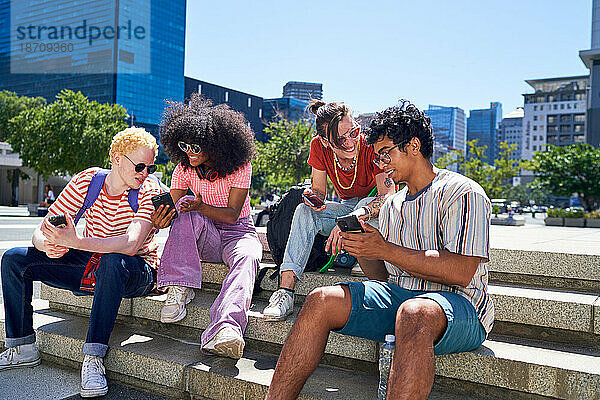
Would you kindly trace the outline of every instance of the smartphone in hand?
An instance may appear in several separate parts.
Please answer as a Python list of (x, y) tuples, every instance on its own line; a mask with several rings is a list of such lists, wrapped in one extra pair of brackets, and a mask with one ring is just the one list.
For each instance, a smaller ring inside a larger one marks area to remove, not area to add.
[(354, 215), (346, 215), (348, 216), (337, 217), (336, 222), (339, 227), (341, 231), (345, 232), (358, 233), (363, 233), (365, 232), (357, 217)]
[(302, 198), (311, 206), (315, 208), (320, 208), (325, 205), (324, 201), (319, 198), (316, 194), (312, 193), (302, 193)]
[(175, 215), (173, 219), (177, 218), (178, 214), (171, 196), (170, 193), (166, 192), (167, 193), (163, 193), (153, 196), (151, 199), (156, 210), (159, 206), (164, 204), (174, 210), (175, 210)]
[(64, 214), (58, 214), (60, 215), (56, 215), (49, 217), (48, 218), (48, 222), (49, 222), (53, 225), (59, 228), (63, 228), (67, 226), (67, 222), (66, 218)]

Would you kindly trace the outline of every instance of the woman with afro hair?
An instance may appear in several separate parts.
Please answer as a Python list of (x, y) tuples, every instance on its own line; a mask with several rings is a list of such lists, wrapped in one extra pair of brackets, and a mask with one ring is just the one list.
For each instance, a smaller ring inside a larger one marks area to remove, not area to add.
[[(256, 274), (262, 254), (262, 248), (252, 221), (248, 194), (252, 171), (250, 161), (254, 154), (254, 134), (243, 115), (224, 105), (215, 105), (195, 93), (187, 104), (171, 102), (165, 110), (160, 138), (167, 154), (176, 165), (173, 175), (170, 192), (179, 212), (178, 218), (173, 219), (175, 212), (164, 205), (159, 206), (152, 218), (155, 228), (171, 227), (159, 267), (157, 284), (159, 288), (168, 288), (168, 295), (161, 313), (161, 321), (165, 323), (180, 321), (186, 314), (186, 306), (195, 296), (194, 289), (200, 289), (202, 281), (202, 262), (224, 262), (230, 268), (218, 296), (210, 308), (210, 324), (201, 336), (202, 348), (207, 351), (236, 359), (241, 358), (245, 344), (243, 337)], [(189, 189), (195, 196), (185, 196)]]

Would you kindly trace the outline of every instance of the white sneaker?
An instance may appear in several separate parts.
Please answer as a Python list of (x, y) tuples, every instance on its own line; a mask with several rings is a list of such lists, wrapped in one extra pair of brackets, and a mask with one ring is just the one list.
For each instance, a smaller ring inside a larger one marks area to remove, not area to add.
[(8, 348), (0, 354), (0, 370), (24, 367), (33, 367), (40, 364), (41, 361), (38, 349), (34, 343), (30, 344), (20, 345)]
[(169, 288), (166, 301), (161, 311), (161, 322), (166, 323), (173, 323), (179, 321), (185, 317), (187, 313), (185, 306), (195, 297), (194, 289), (181, 286), (169, 286)]
[(202, 348), (205, 350), (220, 355), (236, 359), (240, 359), (243, 353), (245, 342), (241, 336), (230, 326), (226, 326), (217, 332), (217, 334), (207, 343)]
[(105, 395), (108, 391), (108, 385), (105, 376), (105, 370), (102, 359), (101, 357), (89, 355), (85, 354), (81, 372), (81, 388), (80, 393), (81, 397), (96, 397)]
[(292, 314), (294, 305), (294, 300), (293, 295), (289, 294), (289, 292), (285, 290), (280, 288), (272, 294), (269, 300), (269, 305), (264, 309), (263, 314), (266, 320), (271, 321), (280, 321), (284, 319), (288, 316)]
[(354, 267), (352, 268), (350, 274), (352, 275), (350, 276), (364, 277), (366, 276), (364, 272), (360, 266), (360, 264), (356, 263)]

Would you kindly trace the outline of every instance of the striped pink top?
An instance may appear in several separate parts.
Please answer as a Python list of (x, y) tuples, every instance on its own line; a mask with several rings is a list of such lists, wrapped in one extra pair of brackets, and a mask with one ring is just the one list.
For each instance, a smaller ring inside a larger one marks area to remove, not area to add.
[[(188, 168), (186, 171), (181, 164), (177, 165), (173, 173), (171, 184), (171, 189), (179, 189), (186, 190), (189, 188), (196, 194), (200, 193), (204, 202), (209, 205), (216, 207), (227, 207), (230, 191), (232, 187), (244, 189), (249, 189), (251, 180), (252, 170), (250, 162), (248, 163), (232, 174), (212, 182), (199, 178), (194, 168)], [(250, 215), (251, 211), (249, 196), (247, 195), (239, 217), (242, 218)]]

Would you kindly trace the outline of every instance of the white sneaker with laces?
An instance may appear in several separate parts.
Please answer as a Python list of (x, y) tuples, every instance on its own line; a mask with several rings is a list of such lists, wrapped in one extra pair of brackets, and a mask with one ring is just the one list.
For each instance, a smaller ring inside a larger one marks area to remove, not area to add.
[(185, 317), (187, 313), (186, 309), (186, 305), (194, 299), (195, 295), (194, 289), (181, 286), (169, 286), (167, 298), (161, 312), (161, 322), (166, 323), (173, 323), (179, 321)]
[(85, 354), (81, 372), (81, 386), (80, 395), (85, 398), (103, 396), (108, 392), (108, 385), (105, 376), (105, 369), (103, 365), (103, 361), (101, 357), (89, 355)]
[(20, 345), (8, 348), (0, 354), (0, 371), (8, 369), (24, 367), (33, 367), (41, 363), (40, 355), (35, 343), (30, 344)]
[(245, 342), (241, 336), (230, 326), (226, 326), (218, 331), (216, 335), (207, 343), (201, 348), (209, 352), (239, 360), (243, 355), (243, 351), (245, 346)]
[(271, 321), (280, 321), (284, 319), (288, 316), (292, 314), (294, 305), (294, 300), (293, 295), (286, 290), (280, 288), (272, 294), (269, 300), (269, 305), (264, 309), (263, 314), (266, 320)]

